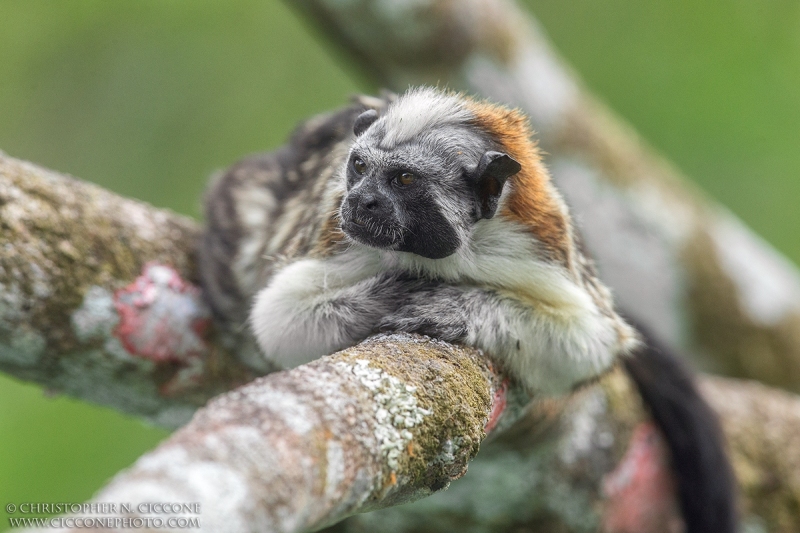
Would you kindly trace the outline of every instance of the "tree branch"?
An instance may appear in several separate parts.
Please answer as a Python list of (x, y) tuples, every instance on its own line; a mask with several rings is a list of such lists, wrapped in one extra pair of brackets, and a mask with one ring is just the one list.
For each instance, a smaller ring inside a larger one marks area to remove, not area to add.
[[(535, 402), (519, 423), (487, 444), (471, 464), (469, 473), (444, 492), (413, 504), (349, 518), (331, 531), (338, 533), (378, 531), (385, 533), (426, 533), (460, 531), (467, 533), (511, 531), (544, 533), (559, 532), (651, 533), (681, 530), (670, 527), (679, 521), (667, 459), (660, 437), (655, 437), (633, 386), (622, 373), (608, 375), (597, 385), (557, 405)], [(702, 378), (702, 391), (720, 416), (741, 491), (740, 512), (747, 531), (790, 533), (800, 530), (800, 397), (752, 382), (718, 378)]]
[(113, 194), (90, 184), (0, 154), (0, 370), (19, 378), (36, 382), (48, 388), (146, 418), (160, 425), (176, 428), (189, 420), (195, 410), (213, 396), (252, 379), (252, 373), (217, 342), (205, 338), (201, 333), (211, 320), (197, 290), (188, 280), (194, 280), (194, 250), (199, 231), (194, 221)]
[[(626, 533), (652, 533), (680, 530), (680, 519), (666, 449), (640, 404), (635, 389), (621, 370), (608, 374), (596, 384), (568, 398), (536, 401), (523, 408), (528, 398), (511, 388), (479, 352), (416, 336), (377, 336), (355, 347), (286, 372), (272, 374), (219, 397), (197, 413), (192, 422), (116, 478), (93, 499), (94, 503), (128, 503), (132, 511), (113, 518), (155, 518), (138, 504), (161, 502), (199, 504), (199, 513), (169, 515), (197, 519), (205, 532), (309, 532), (352, 515), (418, 500), (444, 488), (465, 473), (489, 429), (498, 434), (470, 466), (470, 474), (447, 490), (411, 505), (355, 516), (329, 530), (335, 532), (380, 531), (390, 533), (457, 531), (556, 531)], [(722, 417), (737, 475), (742, 485), (742, 509), (750, 525), (788, 533), (800, 527), (800, 516), (794, 511), (800, 491), (799, 397), (756, 385), (717, 378), (704, 380), (704, 392)]]
[(316, 529), (353, 514), (419, 499), (441, 489), (466, 472), (467, 462), (475, 456), (488, 428), (504, 427), (519, 413), (527, 398), (507, 391), (506, 381), (479, 352), (416, 336), (384, 335), (293, 370), (272, 374), (213, 400), (196, 414), (192, 422), (115, 479), (94, 499), (98, 502), (130, 502), (135, 510), (141, 502), (200, 502), (202, 530), (218, 532), (296, 532)]

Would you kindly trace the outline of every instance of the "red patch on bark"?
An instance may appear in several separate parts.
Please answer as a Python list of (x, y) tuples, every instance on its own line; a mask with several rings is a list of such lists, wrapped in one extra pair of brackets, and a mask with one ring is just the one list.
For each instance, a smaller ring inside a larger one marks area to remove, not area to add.
[(489, 418), (485, 426), (485, 430), (487, 434), (495, 428), (507, 405), (507, 400), (508, 380), (504, 379), (499, 388), (494, 391), (492, 402), (492, 409), (490, 413)]
[(603, 492), (607, 499), (603, 514), (603, 533), (679, 533), (685, 530), (677, 499), (676, 486), (669, 462), (669, 453), (663, 438), (653, 423), (642, 423), (635, 429), (624, 457), (614, 470), (605, 476), (603, 483)]
[(208, 349), (203, 336), (211, 321), (210, 314), (201, 301), (199, 289), (181, 278), (177, 271), (167, 266), (150, 263), (146, 265), (141, 276), (128, 286), (117, 291), (114, 296), (114, 304), (119, 316), (119, 322), (113, 333), (130, 354), (157, 362), (175, 362), (187, 364), (205, 354)]

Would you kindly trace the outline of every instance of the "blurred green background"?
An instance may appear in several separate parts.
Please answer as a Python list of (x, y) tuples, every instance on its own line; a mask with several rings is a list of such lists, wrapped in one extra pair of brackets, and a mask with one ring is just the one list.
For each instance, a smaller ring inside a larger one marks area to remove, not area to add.
[[(97, 0), (0, 0), (0, 150), (72, 174), (123, 194), (198, 217), (200, 196), (207, 176), (245, 154), (279, 145), (299, 118), (342, 104), (351, 92), (374, 90), (359, 74), (338, 63), (283, 3), (273, 0), (138, 0), (132, 3)], [(626, 1), (620, 0), (528, 0), (557, 47), (596, 92), (693, 179), (796, 262), (800, 262), (800, 209), (800, 2), (785, 0), (716, 0), (699, 3), (675, 0)], [(165, 437), (167, 433), (108, 410), (63, 398), (48, 398), (37, 388), (0, 376), (0, 510), (7, 502), (84, 501), (114, 473)], [(0, 531), (9, 524), (2, 514)]]

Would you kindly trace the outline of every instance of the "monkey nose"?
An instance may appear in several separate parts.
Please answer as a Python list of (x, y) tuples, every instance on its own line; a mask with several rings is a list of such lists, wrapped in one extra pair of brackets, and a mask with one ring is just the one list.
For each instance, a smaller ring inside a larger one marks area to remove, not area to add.
[(371, 194), (363, 195), (360, 205), (361, 208), (369, 212), (374, 212), (378, 210), (380, 206), (380, 204), (376, 196)]

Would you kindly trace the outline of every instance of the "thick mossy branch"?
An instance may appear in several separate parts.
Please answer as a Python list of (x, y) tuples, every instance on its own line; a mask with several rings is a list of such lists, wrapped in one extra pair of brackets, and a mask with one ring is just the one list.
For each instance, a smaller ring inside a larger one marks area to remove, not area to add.
[[(200, 503), (202, 530), (218, 532), (307, 532), (358, 514), (330, 528), (331, 532), (427, 533), (453, 531), (661, 532), (665, 523), (681, 527), (667, 453), (627, 377), (619, 369), (568, 398), (533, 401), (523, 410), (524, 395), (506, 391), (506, 382), (480, 353), (421, 337), (404, 335), (385, 335), (295, 369), (266, 376), (213, 400), (186, 426), (115, 479), (93, 501), (141, 503), (159, 501)], [(742, 511), (747, 523), (758, 530), (792, 533), (800, 526), (797, 504), (800, 491), (797, 450), (800, 398), (757, 385), (716, 378), (703, 380), (703, 391), (721, 415), (742, 490)], [(488, 443), (481, 443), (503, 404), (499, 428)], [(441, 492), (450, 482), (463, 476), (471, 459), (469, 474)], [(639, 514), (634, 530), (624, 528)]]
[(752, 515), (762, 517), (765, 530), (771, 532), (800, 532), (800, 396), (771, 389), (757, 382), (734, 381), (717, 378), (710, 378), (704, 381), (703, 392), (720, 415), (729, 443), (731, 456), (742, 493), (743, 516)]
[(199, 330), (210, 320), (198, 292), (189, 281), (194, 279), (194, 250), (199, 231), (195, 223), (184, 217), (115, 195), (100, 188), (0, 154), (0, 369), (7, 373), (71, 395), (141, 416), (172, 428), (186, 422), (197, 407), (216, 394), (251, 379), (250, 372), (218, 346), (206, 340)]
[[(137, 503), (146, 502), (200, 502), (204, 532), (296, 532), (312, 530), (352, 514), (419, 499), (441, 489), (466, 472), (467, 464), (477, 453), (493, 411), (493, 399), (505, 388), (504, 379), (480, 353), (417, 336), (394, 335), (372, 338), (355, 347), (289, 371), (272, 374), (213, 400), (196, 414), (192, 421), (152, 452), (140, 458), (132, 468), (116, 477), (97, 497), (96, 501)], [(520, 414), (519, 406), (511, 402), (504, 415), (512, 418)]]
[[(673, 495), (668, 492), (653, 500), (646, 494), (670, 488), (669, 463), (632, 386), (626, 376), (619, 372), (604, 377), (598, 384), (562, 401), (534, 402), (514, 427), (484, 445), (471, 465), (468, 475), (452, 484), (449, 490), (413, 504), (352, 517), (330, 530), (337, 533), (380, 531), (387, 533), (432, 533), (458, 531), (469, 533), (511, 531), (593, 533), (597, 531), (643, 533), (666, 531), (665, 526), (680, 522)], [(800, 397), (752, 382), (718, 378), (701, 379), (702, 392), (720, 415), (739, 484), (742, 521), (750, 531), (790, 533), (800, 530)], [(632, 518), (649, 514), (650, 521), (634, 522)]]

